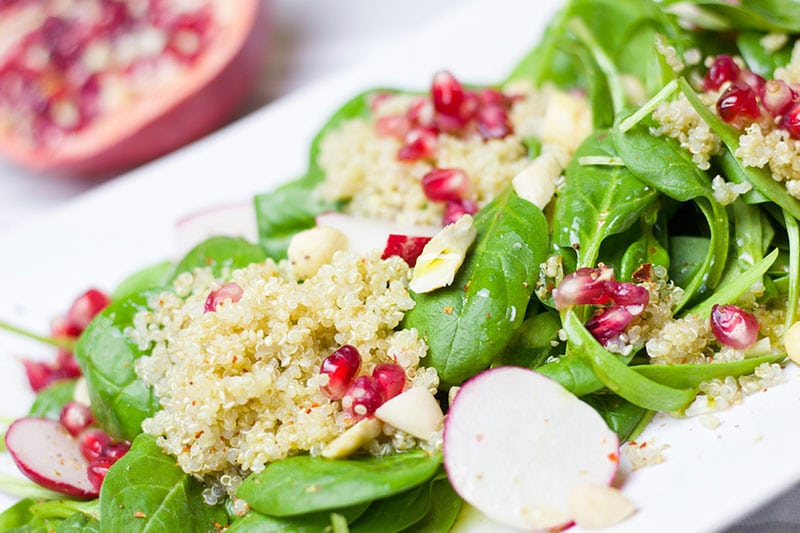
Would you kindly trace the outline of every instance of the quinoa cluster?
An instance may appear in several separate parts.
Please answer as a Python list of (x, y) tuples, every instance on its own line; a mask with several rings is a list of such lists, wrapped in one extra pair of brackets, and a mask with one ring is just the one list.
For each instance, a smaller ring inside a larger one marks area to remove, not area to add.
[[(136, 372), (142, 380), (153, 387), (163, 409), (142, 424), (144, 432), (157, 436), (159, 445), (174, 457), (185, 472), (219, 483), (231, 493), (246, 472), (262, 470), (267, 463), (301, 452), (319, 453), (325, 445), (354, 423), (337, 403), (321, 394), (319, 369), (322, 359), (346, 343), (357, 347), (363, 358), (361, 373), (370, 373), (376, 364), (393, 361), (404, 367), (408, 382), (435, 391), (439, 383), (436, 371), (418, 366), (428, 349), (415, 330), (396, 330), (405, 312), (414, 305), (407, 288), (410, 275), (408, 264), (396, 256), (383, 260), (374, 254), (364, 258), (348, 252), (337, 252), (330, 264), (323, 265), (315, 275), (299, 283), (286, 262), (276, 263), (270, 260), (231, 272), (228, 279), (215, 279), (207, 269), (179, 276), (172, 292), (165, 292), (151, 302), (152, 311), (138, 314), (129, 335), (143, 347), (152, 346), (152, 355), (137, 360)], [(203, 311), (208, 293), (230, 279), (244, 290), (239, 302), (223, 301), (213, 313)]]

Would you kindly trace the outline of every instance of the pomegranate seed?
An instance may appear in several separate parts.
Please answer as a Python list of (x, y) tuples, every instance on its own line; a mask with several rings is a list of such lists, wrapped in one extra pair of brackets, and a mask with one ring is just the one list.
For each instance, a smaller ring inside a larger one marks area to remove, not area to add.
[(373, 370), (372, 375), (378, 382), (382, 390), (384, 400), (388, 400), (396, 396), (402, 392), (404, 387), (406, 378), (405, 373), (402, 367), (395, 363), (383, 363), (376, 366)]
[(384, 92), (380, 92), (369, 95), (368, 100), (370, 109), (373, 113), (377, 111), (385, 102), (392, 98), (392, 93)]
[(745, 349), (756, 342), (759, 329), (759, 323), (755, 316), (734, 305), (715, 305), (711, 309), (710, 323), (712, 331), (719, 342), (737, 349)]
[(86, 430), (79, 435), (79, 441), (80, 451), (89, 462), (94, 461), (103, 456), (105, 450), (111, 442), (111, 438), (101, 429), (97, 428), (92, 428)]
[(241, 286), (234, 282), (229, 282), (222, 285), (217, 289), (211, 291), (207, 297), (204, 308), (204, 313), (215, 312), (217, 308), (223, 301), (228, 300), (232, 303), (235, 303), (239, 301), (243, 295), (243, 290)]
[(44, 22), (41, 29), (43, 44), (49, 51), (51, 61), (61, 69), (67, 70), (77, 60), (88, 41), (89, 36), (88, 29), (73, 21), (69, 21), (60, 17), (50, 16)]
[(459, 199), (455, 200), (448, 200), (445, 206), (442, 222), (442, 226), (446, 226), (457, 221), (466, 214), (475, 214), (478, 210), (477, 205), (472, 201), (465, 199)]
[(59, 419), (62, 424), (72, 436), (77, 437), (83, 431), (94, 424), (94, 419), (89, 407), (79, 402), (71, 401), (64, 405), (60, 413)]
[(432, 128), (435, 122), (436, 114), (432, 101), (428, 98), (424, 97), (420, 97), (412, 102), (407, 112), (407, 117), (414, 126), (419, 126), (427, 128)]
[(761, 94), (761, 101), (764, 108), (773, 116), (778, 116), (783, 114), (789, 107), (797, 96), (793, 90), (782, 80), (768, 80), (765, 84)]
[(504, 107), (496, 105), (490, 105), (479, 108), (476, 117), (477, 128), (480, 135), (485, 140), (504, 138), (513, 132), (511, 124), (506, 110)]
[(51, 322), (51, 335), (54, 337), (58, 337), (77, 338), (82, 331), (78, 329), (76, 325), (68, 322), (65, 317), (58, 317)]
[(126, 441), (121, 441), (117, 442), (113, 442), (109, 444), (103, 449), (102, 453), (102, 457), (110, 459), (115, 461), (122, 457), (130, 450), (131, 444)]
[(376, 121), (375, 126), (377, 134), (383, 137), (393, 137), (403, 139), (409, 131), (411, 127), (411, 122), (406, 116), (400, 115), (389, 115), (387, 116), (379, 117)]
[(730, 55), (723, 54), (716, 57), (705, 76), (704, 81), (704, 88), (706, 91), (713, 90), (718, 90), (725, 82), (738, 80), (740, 73), (740, 67), (734, 61)]
[(367, 417), (372, 416), (377, 408), (381, 406), (385, 400), (383, 396), (383, 391), (380, 382), (375, 378), (371, 376), (358, 376), (350, 385), (342, 399), (342, 407), (353, 419), (357, 421)]
[(440, 113), (436, 116), (435, 125), (438, 130), (442, 132), (453, 134), (460, 133), (465, 127), (468, 121), (458, 116), (450, 115)]
[(615, 286), (613, 269), (603, 266), (596, 268), (583, 267), (565, 276), (559, 284), (553, 291), (553, 298), (556, 308), (560, 310), (576, 305), (601, 305), (611, 302), (612, 296), (611, 292)]
[(740, 73), (739, 80), (742, 81), (752, 88), (757, 94), (761, 94), (767, 81), (763, 77), (749, 70), (744, 70)]
[(631, 283), (624, 282), (620, 283), (610, 283), (606, 285), (610, 290), (611, 299), (615, 305), (623, 307), (634, 316), (641, 314), (646, 307), (649, 301), (649, 293), (644, 287)]
[(800, 139), (800, 102), (791, 104), (782, 116), (778, 124), (780, 128), (786, 130), (792, 138)]
[(481, 106), (486, 106), (493, 105), (508, 108), (510, 104), (509, 98), (499, 90), (491, 88), (482, 88), (477, 94), (478, 101)]
[(630, 324), (634, 317), (624, 306), (612, 306), (598, 309), (585, 325), (588, 331), (604, 346), (610, 341), (619, 335)]
[(57, 380), (56, 373), (52, 366), (46, 363), (36, 361), (24, 360), (22, 361), (29, 385), (34, 392), (38, 392)]
[(452, 116), (460, 116), (461, 109), (461, 105), (464, 99), (464, 89), (458, 80), (450, 73), (446, 71), (441, 71), (434, 75), (431, 90), (432, 98), (434, 107), (437, 112)]
[(426, 245), (432, 237), (420, 236), (411, 236), (395, 234), (390, 234), (381, 258), (386, 259), (392, 256), (399, 256), (411, 267), (415, 266), (417, 259)]
[(361, 366), (361, 357), (357, 349), (351, 345), (344, 345), (323, 360), (320, 369), (320, 374), (328, 375), (328, 383), (320, 387), (323, 394), (333, 400), (337, 400), (342, 399), (348, 389), (351, 385)]
[(756, 93), (750, 86), (743, 82), (737, 81), (730, 86), (720, 97), (716, 104), (719, 116), (724, 120), (739, 128), (743, 128), (747, 124), (753, 120), (759, 118), (761, 114), (756, 98)]
[(66, 350), (61, 349), (58, 350), (55, 365), (55, 369), (58, 379), (66, 379), (80, 377), (82, 372), (73, 353)]
[(70, 308), (67, 312), (65, 319), (70, 328), (75, 328), (82, 332), (88, 326), (92, 319), (106, 307), (110, 302), (109, 297), (104, 293), (96, 289), (89, 289), (75, 300)]
[(99, 491), (103, 481), (108, 471), (116, 461), (110, 458), (102, 457), (92, 461), (87, 468), (87, 477), (94, 488)]
[(437, 168), (429, 172), (422, 177), (421, 181), (424, 193), (427, 198), (433, 201), (439, 201), (458, 200), (464, 197), (469, 189), (469, 180), (466, 174), (463, 170), (455, 168)]
[(405, 139), (405, 143), (398, 152), (397, 158), (402, 161), (415, 161), (424, 158), (430, 158), (434, 156), (438, 146), (438, 139), (436, 130), (429, 128), (418, 127), (410, 130)]

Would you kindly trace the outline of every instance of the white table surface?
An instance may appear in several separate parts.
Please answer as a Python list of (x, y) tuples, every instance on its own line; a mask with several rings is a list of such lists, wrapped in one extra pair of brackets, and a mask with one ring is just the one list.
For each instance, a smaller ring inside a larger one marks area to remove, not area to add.
[[(438, 17), (444, 17), (468, 3), (487, 0), (405, 0), (398, 2), (363, 0), (270, 0), (272, 13), (271, 50), (262, 81), (248, 107), (252, 110), (267, 104), (297, 88), (376, 55), (394, 42), (408, 38)], [(0, 161), (0, 232), (29, 222), (98, 185), (98, 181), (85, 181), (34, 175)], [(800, 531), (800, 485), (794, 490), (725, 531), (725, 533), (784, 533)]]

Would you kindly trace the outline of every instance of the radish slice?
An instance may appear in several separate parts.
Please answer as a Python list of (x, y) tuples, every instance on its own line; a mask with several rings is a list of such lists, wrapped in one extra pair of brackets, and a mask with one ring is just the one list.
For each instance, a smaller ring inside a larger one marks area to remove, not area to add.
[(431, 226), (404, 224), (390, 221), (370, 219), (336, 212), (327, 212), (316, 217), (316, 226), (326, 226), (336, 228), (346, 235), (350, 244), (350, 251), (360, 254), (365, 254), (375, 249), (384, 250), (390, 234), (404, 235), (419, 237), (432, 237), (441, 230), (441, 226)]
[(58, 421), (44, 418), (26, 417), (16, 420), (8, 429), (5, 439), (6, 446), (21, 472), (38, 484), (48, 489), (72, 496), (90, 498), (97, 497), (99, 493), (89, 480), (87, 475), (88, 461), (81, 453), (77, 438), (73, 438)]
[(187, 215), (176, 222), (176, 242), (179, 256), (187, 252), (201, 242), (213, 236), (241, 237), (255, 243), (258, 239), (255, 209), (251, 201), (232, 204), (215, 206)]
[(463, 385), (454, 400), (445, 423), (444, 438), (444, 462), (451, 484), (464, 500), (498, 523), (528, 530), (550, 530), (565, 527), (573, 521), (568, 508), (568, 497), (574, 487), (588, 483), (609, 485), (618, 469), (619, 446), (617, 437), (594, 410), (554, 381), (530, 370), (514, 367), (499, 367), (481, 373)]

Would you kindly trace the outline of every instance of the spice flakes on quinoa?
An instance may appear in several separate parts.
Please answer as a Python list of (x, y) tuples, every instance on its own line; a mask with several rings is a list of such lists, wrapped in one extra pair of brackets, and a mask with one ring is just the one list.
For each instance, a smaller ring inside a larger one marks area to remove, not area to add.
[[(129, 334), (142, 346), (153, 346), (152, 355), (137, 360), (136, 372), (142, 380), (153, 387), (163, 409), (142, 424), (145, 432), (157, 436), (160, 447), (176, 457), (181, 469), (213, 483), (211, 499), (233, 492), (245, 473), (262, 470), (267, 463), (301, 452), (316, 453), (353, 423), (337, 402), (332, 402), (320, 392), (320, 366), (322, 359), (345, 343), (357, 347), (363, 358), (361, 373), (369, 373), (377, 363), (396, 362), (405, 370), (408, 383), (435, 391), (439, 383), (435, 370), (418, 366), (428, 349), (415, 330), (395, 330), (404, 315), (414, 304), (408, 292), (409, 266), (397, 256), (382, 260), (376, 253), (364, 258), (348, 252), (336, 252), (330, 264), (323, 265), (316, 274), (299, 283), (286, 262), (254, 264), (230, 273), (230, 279), (242, 288), (241, 298), (235, 302), (223, 300), (212, 313), (203, 310), (208, 293), (223, 284), (206, 269), (183, 274), (175, 282), (175, 291), (164, 293), (151, 302), (153, 311), (139, 313)], [(388, 449), (394, 441), (406, 448), (409, 444), (389, 435)], [(386, 453), (387, 445), (370, 448)]]

